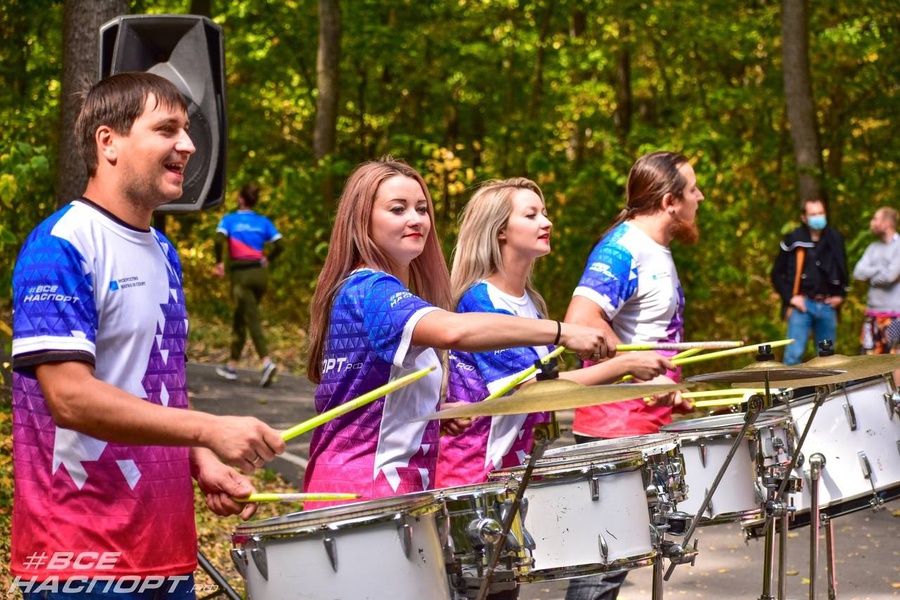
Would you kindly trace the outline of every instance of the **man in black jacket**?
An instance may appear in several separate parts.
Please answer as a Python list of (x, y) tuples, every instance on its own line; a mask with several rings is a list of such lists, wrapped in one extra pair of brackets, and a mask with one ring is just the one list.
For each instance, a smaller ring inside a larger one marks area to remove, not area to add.
[(836, 340), (837, 311), (847, 293), (849, 279), (843, 238), (837, 230), (827, 225), (825, 206), (821, 200), (804, 200), (801, 213), (802, 225), (785, 236), (771, 274), (772, 283), (782, 299), (782, 312), (788, 323), (787, 335), (794, 340), (785, 350), (784, 361), (786, 365), (800, 364), (811, 331), (814, 332), (816, 345), (823, 340)]

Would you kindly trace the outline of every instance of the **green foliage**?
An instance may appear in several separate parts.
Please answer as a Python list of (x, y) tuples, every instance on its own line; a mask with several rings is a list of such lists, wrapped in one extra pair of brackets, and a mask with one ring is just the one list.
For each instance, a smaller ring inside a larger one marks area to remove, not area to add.
[[(312, 148), (316, 108), (317, 3), (312, 0), (239, 0), (214, 4), (214, 19), (225, 31), (228, 132), (228, 203), (216, 212), (167, 218), (167, 233), (181, 248), (192, 315), (213, 324), (229, 322), (228, 285), (212, 276), (214, 226), (242, 184), (256, 180), (264, 190), (260, 210), (271, 216), (286, 238), (287, 250), (275, 264), (265, 311), (270, 321), (303, 330), (308, 322), (308, 304), (328, 246), (336, 197), (344, 180), (358, 162), (390, 153), (423, 171), (435, 199), (439, 234), (448, 257), (455, 239), (458, 216), (474, 186), (487, 178), (529, 176), (541, 184), (554, 225), (553, 253), (538, 263), (535, 278), (555, 317), (562, 316), (592, 244), (621, 209), (626, 172), (639, 155), (657, 149), (677, 150), (691, 158), (707, 201), (700, 207), (701, 242), (674, 250), (687, 296), (687, 333), (690, 339), (780, 339), (784, 330), (768, 274), (781, 235), (797, 222), (795, 174), (782, 90), (780, 4), (771, 2), (590, 0), (445, 1), (357, 0), (343, 2), (340, 95), (336, 153), (316, 164)], [(890, 188), (900, 156), (894, 138), (900, 52), (894, 41), (898, 12), (888, 0), (857, 3), (824, 0), (811, 4), (810, 54), (827, 174), (829, 220), (846, 235), (851, 266), (868, 243), (867, 222), (877, 205), (896, 203)], [(12, 0), (2, 9), (1, 78), (15, 93), (0, 101), (5, 126), (0, 161), (0, 283), (6, 290), (13, 252), (35, 222), (52, 210), (52, 167), (56, 154), (62, 13), (59, 1), (39, 0), (41, 10), (23, 10), (25, 0)], [(841, 324), (839, 348), (851, 352), (866, 288), (855, 285)], [(187, 12), (188, 0), (143, 0), (132, 4), (132, 12)], [(627, 54), (631, 97), (625, 101), (621, 58)]]

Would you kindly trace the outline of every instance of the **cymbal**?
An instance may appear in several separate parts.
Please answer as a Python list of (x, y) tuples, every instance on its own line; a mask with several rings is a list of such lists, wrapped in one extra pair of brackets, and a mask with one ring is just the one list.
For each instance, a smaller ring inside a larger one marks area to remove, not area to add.
[(779, 382), (778, 387), (789, 387), (779, 383), (785, 380), (799, 380), (823, 377), (842, 373), (841, 369), (831, 368), (799, 366), (786, 366), (782, 363), (775, 361), (758, 361), (736, 370), (717, 372), (687, 377), (687, 381), (698, 382), (756, 383), (771, 382)]
[(567, 380), (558, 379), (554, 380), (541, 381), (525, 386), (512, 395), (473, 403), (459, 404), (416, 420), (425, 420), (520, 414), (571, 409), (657, 395), (689, 388), (689, 384), (626, 384), (586, 386)]
[(816, 357), (802, 364), (811, 368), (839, 369), (841, 373), (824, 377), (813, 382), (807, 382), (786, 380), (780, 383), (780, 387), (802, 387), (811, 385), (822, 385), (835, 384), (878, 376), (900, 368), (900, 355), (859, 355), (851, 356), (835, 354), (830, 356)]

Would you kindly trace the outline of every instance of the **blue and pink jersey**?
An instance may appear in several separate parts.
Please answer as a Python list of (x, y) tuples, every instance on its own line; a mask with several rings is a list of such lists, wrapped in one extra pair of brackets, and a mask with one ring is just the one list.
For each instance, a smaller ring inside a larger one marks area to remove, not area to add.
[(228, 236), (229, 254), (232, 260), (239, 261), (261, 261), (264, 257), (264, 247), (266, 243), (274, 242), (282, 237), (270, 219), (251, 210), (240, 210), (224, 216), (217, 225), (216, 232)]
[[(81, 361), (93, 364), (96, 377), (148, 402), (181, 409), (188, 407), (185, 373), (185, 354), (188, 324), (181, 279), (181, 267), (175, 249), (159, 232), (134, 230), (89, 202), (76, 201), (54, 213), (31, 234), (21, 250), (13, 275), (14, 306), (13, 331), (13, 419), (15, 491), (12, 524), (12, 574), (40, 580), (52, 575), (63, 579), (73, 576), (172, 575), (190, 573), (196, 568), (196, 536), (188, 449), (183, 447), (141, 446), (106, 442), (55, 424), (34, 374), (36, 366), (51, 361)], [(119, 554), (112, 568), (95, 573), (69, 569), (51, 571), (28, 557), (70, 551), (74, 556)]]
[[(437, 482), (438, 488), (485, 482), (491, 471), (520, 466), (533, 445), (533, 425), (549, 420), (549, 413), (538, 413), (474, 418), (469, 428), (459, 435), (441, 437)], [(479, 402), (505, 385), (518, 373), (534, 365), (534, 362), (552, 350), (552, 346), (510, 348), (491, 352), (474, 353), (451, 351), (449, 356), (447, 402)], [(457, 312), (483, 312), (511, 315), (529, 318), (541, 318), (528, 294), (518, 297), (507, 295), (488, 282), (481, 282), (468, 290), (459, 301)]]
[[(584, 297), (596, 303), (611, 321), (612, 329), (623, 343), (683, 342), (683, 323), (684, 295), (669, 248), (658, 244), (637, 227), (626, 222), (617, 226), (593, 248), (580, 281), (572, 295)], [(584, 436), (611, 438), (658, 432), (660, 426), (671, 423), (671, 407), (650, 407), (641, 399), (576, 409), (573, 431)], [(677, 380), (678, 373), (668, 373), (669, 377)]]
[[(316, 410), (321, 413), (341, 405), (397, 378), (433, 365), (438, 367), (434, 372), (376, 401), (337, 418), (314, 430), (310, 447), (310, 459), (305, 475), (304, 492), (356, 492), (364, 500), (434, 489), (438, 449), (439, 421), (410, 421), (438, 410), (442, 372), (437, 354), (433, 349), (411, 345), (413, 330), (420, 319), (436, 308), (413, 294), (396, 278), (383, 272), (364, 269), (351, 273), (333, 303), (322, 368), (322, 378), (315, 395)], [(305, 503), (306, 509), (328, 505), (324, 503)]]

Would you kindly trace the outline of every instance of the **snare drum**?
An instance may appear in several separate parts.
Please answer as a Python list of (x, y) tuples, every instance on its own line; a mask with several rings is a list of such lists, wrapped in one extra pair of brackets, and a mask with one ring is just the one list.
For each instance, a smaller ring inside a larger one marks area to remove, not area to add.
[[(443, 505), (445, 512), (445, 526), (440, 527), (445, 548), (452, 587), (464, 595), (468, 592), (479, 589), (493, 555), (494, 545), (502, 533), (503, 522), (513, 503), (515, 492), (507, 487), (506, 482), (501, 481), (440, 489), (433, 492), (437, 501)], [(522, 525), (522, 507), (514, 517), (493, 574), (491, 590), (496, 592), (515, 588), (517, 580), (530, 570), (533, 541)]]
[[(892, 397), (894, 389), (888, 378), (881, 377), (846, 384), (826, 398), (816, 413), (813, 423), (800, 451), (806, 459), (793, 474), (803, 479), (802, 492), (791, 495), (796, 510), (790, 527), (809, 525), (811, 500), (809, 458), (814, 453), (821, 453), (826, 459), (820, 475), (818, 488), (820, 511), (831, 517), (850, 513), (900, 497), (900, 415), (896, 411), (896, 399)], [(815, 395), (794, 400), (789, 406), (798, 440), (809, 420), (815, 401)]]
[[(765, 495), (758, 478), (758, 468), (790, 464), (794, 442), (788, 413), (761, 413), (752, 426), (748, 428), (742, 445), (735, 454), (707, 507), (706, 513), (700, 516), (700, 524), (715, 524), (761, 516)], [(685, 478), (691, 494), (677, 506), (679, 510), (696, 515), (700, 508), (744, 423), (744, 414), (734, 414), (678, 421), (662, 428), (679, 436), (685, 464)]]
[(648, 492), (648, 499), (652, 504), (655, 500), (649, 496), (654, 495), (657, 501), (669, 500), (678, 503), (686, 497), (688, 489), (684, 477), (684, 463), (677, 434), (669, 433), (659, 433), (615, 439), (598, 440), (586, 443), (556, 448), (547, 451), (542, 457), (541, 464), (548, 465), (555, 461), (570, 461), (577, 458), (600, 453), (621, 451), (626, 452), (639, 451), (645, 460), (644, 478), (645, 488)]
[[(523, 524), (534, 539), (533, 568), (520, 579), (526, 582), (547, 581), (634, 568), (651, 564), (657, 555), (650, 534), (650, 515), (644, 481), (644, 474), (647, 462), (641, 450), (630, 449), (634, 437), (599, 441), (588, 453), (581, 453), (582, 446), (572, 446), (553, 451), (549, 456), (538, 461), (524, 494), (528, 504)], [(521, 481), (525, 467), (495, 472), (490, 476)]]
[(270, 600), (320, 600), (324, 598), (361, 599), (450, 600), (450, 592), (436, 519), (442, 507), (430, 493), (418, 493), (290, 514), (241, 525), (233, 535), (232, 559), (245, 581), (248, 597)]

